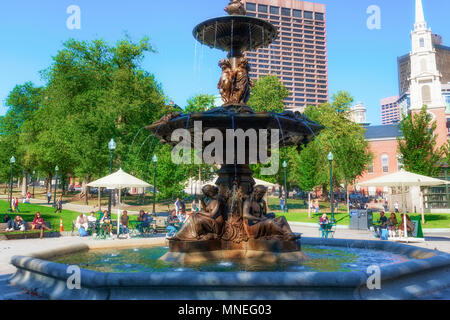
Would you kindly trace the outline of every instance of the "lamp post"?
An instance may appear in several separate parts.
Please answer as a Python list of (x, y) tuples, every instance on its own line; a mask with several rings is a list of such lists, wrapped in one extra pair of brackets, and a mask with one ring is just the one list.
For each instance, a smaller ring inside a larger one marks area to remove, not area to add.
[(55, 169), (55, 182), (54, 197), (54, 206), (56, 206), (56, 194), (57, 188), (58, 178), (58, 174), (59, 168), (56, 164)]
[(331, 220), (334, 221), (334, 196), (333, 187), (332, 168), (332, 162), (334, 158), (334, 157), (331, 151), (328, 155), (329, 164), (330, 170), (330, 195), (331, 213)]
[(12, 212), (13, 211), (12, 204), (12, 197), (13, 179), (13, 166), (15, 162), (15, 158), (13, 155), (10, 159), (11, 169), (10, 187), (10, 195), (9, 199), (10, 209), (8, 209)]
[(35, 175), (36, 173), (33, 169), (32, 175), (33, 174), (32, 180), (33, 186), (32, 193), (33, 199), (35, 196), (35, 191), (34, 193), (35, 189), (35, 181), (36, 177)]
[(154, 181), (153, 188), (153, 207), (152, 214), (155, 214), (156, 200), (156, 168), (158, 159), (156, 155), (157, 154), (154, 154), (152, 160), (154, 164), (154, 168), (153, 183)]
[[(111, 139), (109, 143), (108, 142), (108, 147), (110, 151), (110, 174), (112, 173), (113, 155), (113, 153), (117, 146), (114, 140), (115, 139)], [(110, 216), (111, 212), (111, 189), (109, 189), (108, 209), (108, 213)]]
[(284, 181), (285, 199), (284, 208), (284, 212), (288, 212), (287, 201), (287, 193), (288, 195), (287, 186), (287, 176), (286, 172), (287, 166), (288, 165), (286, 161), (285, 159), (282, 165), (284, 169)]

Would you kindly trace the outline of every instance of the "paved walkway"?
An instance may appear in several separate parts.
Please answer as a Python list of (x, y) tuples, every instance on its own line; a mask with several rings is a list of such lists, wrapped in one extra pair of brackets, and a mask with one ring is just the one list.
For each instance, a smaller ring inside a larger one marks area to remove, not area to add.
[[(82, 213), (89, 213), (93, 211), (98, 211), (98, 207), (96, 204), (95, 206), (91, 205), (85, 205), (69, 203), (63, 203), (63, 209), (69, 210)], [(30, 199), (30, 203), (33, 204), (50, 207), (54, 206), (52, 201), (49, 205), (44, 199)], [(129, 214), (134, 215), (138, 215), (140, 211), (127, 210)], [(5, 195), (0, 195), (0, 199), (7, 200), (9, 196)], [(114, 211), (118, 208), (112, 208), (112, 212), (114, 213)], [(107, 209), (107, 207), (102, 207), (102, 211), (103, 210)], [(20, 205), (19, 203), (19, 207), (20, 209)]]

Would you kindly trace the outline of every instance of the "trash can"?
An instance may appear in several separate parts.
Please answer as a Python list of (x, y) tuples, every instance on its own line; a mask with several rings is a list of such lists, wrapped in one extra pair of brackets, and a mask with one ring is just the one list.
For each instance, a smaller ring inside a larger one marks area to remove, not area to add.
[(351, 210), (350, 213), (350, 224), (349, 228), (352, 230), (359, 230), (359, 210)]
[(349, 228), (352, 230), (369, 230), (372, 225), (373, 227), (373, 214), (371, 210), (351, 210), (350, 213), (350, 224)]

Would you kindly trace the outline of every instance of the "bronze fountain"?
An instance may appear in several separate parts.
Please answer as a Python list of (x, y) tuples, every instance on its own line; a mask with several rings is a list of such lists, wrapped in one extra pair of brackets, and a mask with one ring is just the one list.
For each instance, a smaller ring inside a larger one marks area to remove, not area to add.
[[(297, 262), (305, 257), (301, 252), (300, 236), (293, 233), (284, 217), (275, 218), (274, 214), (267, 213), (267, 205), (263, 199), (267, 189), (263, 186), (256, 186), (249, 166), (250, 162), (247, 151), (244, 165), (238, 163), (234, 154), (234, 164), (221, 164), (216, 185), (205, 185), (202, 190), (204, 197), (201, 201), (202, 211), (192, 215), (174, 237), (168, 240), (170, 250), (162, 259), (168, 262), (193, 263), (225, 259), (252, 259), (267, 262), (288, 261)], [(220, 60), (219, 65), (222, 71), (218, 86), (224, 105), (207, 111), (185, 114), (178, 112), (169, 114), (146, 128), (159, 138), (161, 142), (176, 145), (171, 139), (171, 135), (174, 130), (182, 128), (188, 130), (194, 142), (194, 122), (201, 121), (203, 131), (212, 128), (218, 129), (225, 137), (227, 129), (256, 129), (278, 129), (281, 134), (277, 145), (282, 146), (296, 146), (300, 149), (314, 138), (323, 127), (298, 112), (286, 111), (282, 113), (266, 112), (255, 112), (247, 104), (251, 88), (248, 61), (242, 53), (267, 46), (278, 37), (277, 29), (270, 23), (257, 18), (246, 16), (244, 5), (238, 0), (232, 0), (225, 10), (229, 15), (222, 17), (210, 19), (196, 26), (193, 32), (195, 38), (202, 44), (228, 52), (227, 58)], [(224, 148), (223, 154), (236, 151)]]

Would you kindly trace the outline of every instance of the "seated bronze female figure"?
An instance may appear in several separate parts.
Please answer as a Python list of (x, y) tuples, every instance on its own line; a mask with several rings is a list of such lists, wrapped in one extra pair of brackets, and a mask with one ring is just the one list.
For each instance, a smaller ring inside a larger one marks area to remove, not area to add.
[(218, 198), (218, 187), (211, 185), (207, 185), (202, 188), (203, 196), (210, 199), (205, 203), (205, 198), (201, 199), (202, 211), (193, 214), (189, 217), (181, 228), (174, 237), (169, 240), (189, 241), (206, 240), (212, 240), (220, 238), (225, 220), (224, 216), (224, 203)]
[(263, 198), (268, 189), (265, 186), (259, 185), (254, 188), (254, 191), (250, 198), (245, 201), (243, 209), (244, 228), (249, 238), (254, 239), (260, 239), (292, 241), (300, 238), (293, 233), (285, 217), (271, 218), (267, 216), (266, 204)]

